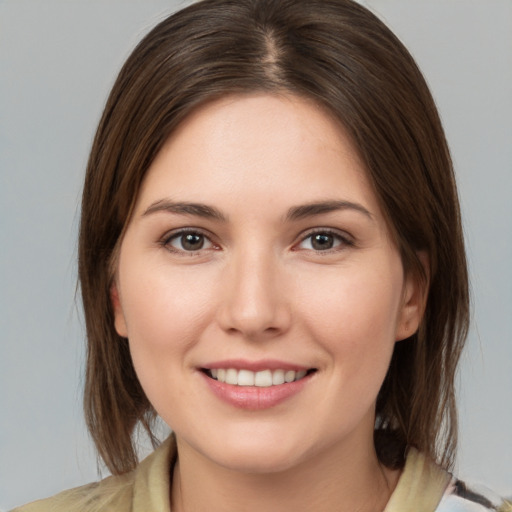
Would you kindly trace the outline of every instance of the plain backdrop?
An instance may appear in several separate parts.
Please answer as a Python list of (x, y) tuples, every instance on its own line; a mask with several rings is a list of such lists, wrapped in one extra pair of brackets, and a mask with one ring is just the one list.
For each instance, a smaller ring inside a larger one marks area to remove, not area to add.
[[(153, 0), (0, 0), (0, 379), (0, 510), (99, 478), (94, 451), (85, 431), (81, 408), (84, 350), (84, 337), (76, 290), (76, 231), (79, 214), (78, 202), (88, 151), (106, 96), (119, 68), (137, 41), (157, 22), (184, 2)], [(512, 494), (512, 7), (512, 0), (369, 0), (364, 2), (390, 25), (413, 53), (425, 74), (440, 109), (453, 154), (459, 183), (473, 290), (474, 321), (460, 373), (460, 448), (457, 469), (459, 476), (487, 484), (502, 493)]]

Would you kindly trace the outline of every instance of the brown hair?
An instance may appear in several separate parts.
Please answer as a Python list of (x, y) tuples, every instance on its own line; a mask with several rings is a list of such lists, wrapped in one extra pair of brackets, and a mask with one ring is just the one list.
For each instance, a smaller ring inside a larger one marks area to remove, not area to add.
[(396, 344), (389, 371), (378, 397), (375, 443), (379, 460), (391, 467), (401, 466), (406, 445), (413, 445), (445, 466), (451, 465), (456, 444), (455, 371), (468, 327), (468, 290), (466, 265), (457, 194), (449, 152), (436, 108), (427, 86), (412, 57), (388, 28), (370, 12), (351, 0), (203, 0), (180, 11), (160, 23), (137, 46), (122, 69), (110, 94), (92, 148), (84, 185), (79, 246), (79, 272), (88, 339), (85, 403), (87, 423), (101, 458), (115, 475), (134, 468), (137, 458), (132, 434), (139, 423), (151, 434), (151, 423), (156, 414), (144, 393), (133, 368), (127, 341), (115, 333), (110, 293), (115, 254), (147, 170), (166, 139), (186, 116), (201, 103), (228, 94), (261, 91), (296, 94), (314, 100), (345, 126), (361, 156), (402, 255), (404, 270), (426, 279), (417, 251), (429, 254), (429, 291), (425, 314), (418, 333)]

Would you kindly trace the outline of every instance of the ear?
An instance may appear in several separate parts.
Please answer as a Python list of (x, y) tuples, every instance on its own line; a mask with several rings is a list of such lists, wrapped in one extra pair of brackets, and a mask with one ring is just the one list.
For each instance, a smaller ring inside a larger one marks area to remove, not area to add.
[(111, 286), (110, 291), (110, 298), (114, 313), (114, 326), (118, 335), (122, 337), (127, 337), (127, 328), (125, 319), (121, 304), (117, 283), (114, 282)]
[(417, 254), (424, 271), (424, 277), (414, 272), (408, 272), (405, 277), (401, 309), (397, 320), (396, 337), (396, 341), (400, 341), (409, 337), (416, 333), (423, 317), (427, 302), (430, 278), (430, 273), (429, 258), (426, 252), (420, 250)]

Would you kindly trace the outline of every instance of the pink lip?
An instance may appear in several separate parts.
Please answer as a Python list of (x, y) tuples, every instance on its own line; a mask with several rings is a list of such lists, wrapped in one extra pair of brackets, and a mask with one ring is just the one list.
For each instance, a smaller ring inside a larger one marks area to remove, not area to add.
[[(310, 381), (313, 374), (310, 374), (299, 380), (289, 383), (267, 387), (245, 386), (238, 386), (220, 382), (210, 377), (205, 372), (199, 372), (211, 391), (219, 398), (230, 405), (239, 409), (252, 410), (261, 410), (271, 408), (298, 394)], [(226, 368), (226, 366), (220, 366), (220, 368)], [(230, 369), (234, 366), (228, 366)]]
[(251, 361), (240, 359), (230, 359), (228, 360), (218, 361), (210, 363), (204, 365), (203, 368), (208, 369), (230, 369), (230, 368), (238, 370), (245, 369), (255, 372), (269, 369), (270, 371), (281, 369), (287, 371), (291, 370), (295, 371), (308, 370), (309, 368), (304, 366), (292, 364), (287, 362), (276, 360), (267, 360)]

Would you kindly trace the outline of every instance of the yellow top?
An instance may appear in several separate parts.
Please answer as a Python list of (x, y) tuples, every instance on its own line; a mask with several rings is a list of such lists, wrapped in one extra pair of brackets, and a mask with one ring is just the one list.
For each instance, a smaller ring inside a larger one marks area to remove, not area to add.
[[(156, 450), (139, 464), (135, 470), (122, 476), (112, 476), (96, 483), (65, 491), (53, 497), (37, 501), (15, 509), (11, 512), (166, 512), (170, 512), (170, 472), (176, 458), (176, 445), (172, 435)], [(435, 512), (451, 479), (451, 475), (440, 468), (416, 450), (411, 448), (408, 453), (404, 470), (384, 512)]]
[(176, 457), (176, 446), (174, 437), (170, 436), (161, 446), (139, 464), (134, 471), (120, 476), (110, 476), (99, 482), (64, 491), (52, 497), (36, 501), (15, 509), (12, 512), (170, 512), (170, 471)]
[(428, 458), (413, 448), (408, 450), (405, 466), (394, 491), (384, 511), (385, 512), (432, 512), (436, 511), (438, 505), (446, 489), (452, 478), (450, 474), (435, 464)]

